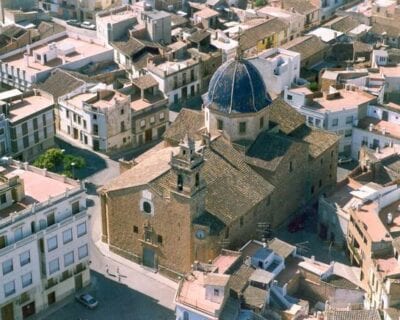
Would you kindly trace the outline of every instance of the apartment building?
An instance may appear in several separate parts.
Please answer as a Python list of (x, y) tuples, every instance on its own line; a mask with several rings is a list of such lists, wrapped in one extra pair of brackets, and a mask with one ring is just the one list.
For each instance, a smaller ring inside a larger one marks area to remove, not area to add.
[(286, 87), (291, 87), (292, 85), (297, 83), (300, 77), (300, 53), (279, 48), (272, 48), (263, 52), (257, 56), (248, 60), (255, 66), (256, 66), (262, 76), (267, 88), (269, 89), (269, 93), (273, 95), (278, 95), (282, 93)]
[(15, 159), (25, 161), (31, 160), (48, 148), (54, 146), (54, 138), (55, 134), (54, 123), (54, 103), (50, 99), (35, 92), (27, 96), (17, 89), (0, 93), (0, 108), (1, 115), (0, 126), (3, 130), (0, 130), (0, 156), (10, 155)]
[(76, 34), (70, 33), (64, 31), (52, 37), (46, 38), (44, 42), (40, 41), (0, 56), (0, 82), (13, 87), (23, 90), (27, 90), (31, 88), (33, 84), (45, 80), (54, 68), (59, 67), (70, 70), (76, 70), (87, 64), (105, 61), (111, 61), (113, 56), (113, 50), (101, 44), (99, 40), (84, 40)]
[(7, 158), (2, 158), (0, 177), (1, 184), (0, 191), (0, 301), (1, 319), (6, 320), (22, 319), (41, 311), (79, 289), (90, 283), (88, 243), (88, 217), (86, 211), (86, 195), (83, 185), (71, 179)]
[(84, 88), (80, 88), (76, 91), (68, 94), (59, 98), (59, 134), (65, 137), (73, 140), (96, 151), (100, 151), (108, 153), (131, 145), (131, 118), (130, 97), (113, 90), (103, 89), (97, 87), (89, 90)]
[(152, 75), (159, 85), (160, 90), (166, 94), (170, 104), (176, 104), (199, 93), (201, 89), (201, 62), (202, 58), (199, 56), (193, 56), (174, 61), (168, 61), (167, 59), (154, 57), (148, 61), (147, 69), (150, 75)]
[(398, 236), (399, 229), (398, 224), (400, 213), (399, 207), (400, 203), (400, 190), (396, 185), (392, 185), (377, 199), (372, 201), (367, 198), (359, 204), (350, 209), (350, 221), (348, 229), (347, 244), (351, 260), (355, 264), (361, 267), (360, 281), (362, 281), (367, 288), (366, 298), (364, 302), (366, 308), (371, 309), (379, 308), (384, 309), (397, 305), (400, 301), (400, 272), (399, 249), (394, 238)]
[[(353, 126), (358, 124), (358, 120), (362, 118), (366, 115), (368, 105), (376, 102), (376, 97), (353, 87), (348, 86), (342, 89), (337, 89), (331, 86), (328, 92), (322, 92), (314, 93), (307, 88), (302, 87), (290, 89), (285, 89), (284, 96), (284, 100), (306, 117), (308, 125), (315, 127), (322, 128), (335, 133), (341, 137), (339, 147), (339, 152), (350, 155), (352, 151), (352, 146)], [(356, 148), (354, 152), (358, 151)]]
[(362, 146), (366, 146), (371, 149), (378, 150), (388, 147), (396, 147), (400, 145), (400, 131), (399, 126), (400, 106), (394, 103), (390, 103), (386, 105), (372, 105), (368, 106), (367, 113), (365, 117), (359, 120), (357, 126), (353, 128), (352, 151), (352, 156), (355, 160), (359, 158), (359, 154), (358, 152)]

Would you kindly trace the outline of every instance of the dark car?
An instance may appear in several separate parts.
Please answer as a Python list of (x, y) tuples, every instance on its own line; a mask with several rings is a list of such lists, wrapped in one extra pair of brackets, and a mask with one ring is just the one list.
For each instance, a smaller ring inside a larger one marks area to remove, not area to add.
[(90, 294), (86, 293), (82, 294), (75, 296), (76, 300), (84, 305), (90, 309), (94, 309), (98, 304), (98, 301), (93, 298)]
[(73, 26), (80, 27), (80, 23), (79, 21), (75, 19), (70, 19), (72, 20), (68, 20), (65, 22), (69, 25)]

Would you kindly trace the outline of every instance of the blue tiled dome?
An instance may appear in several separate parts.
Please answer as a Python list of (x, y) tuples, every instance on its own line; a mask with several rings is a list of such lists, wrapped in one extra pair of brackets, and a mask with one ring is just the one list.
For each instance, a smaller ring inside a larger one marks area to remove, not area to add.
[(262, 77), (256, 68), (249, 62), (243, 59), (236, 59), (225, 62), (214, 74), (211, 79), (207, 96), (208, 104), (213, 108), (225, 113), (247, 113), (256, 112), (271, 104), (272, 100), (266, 90)]

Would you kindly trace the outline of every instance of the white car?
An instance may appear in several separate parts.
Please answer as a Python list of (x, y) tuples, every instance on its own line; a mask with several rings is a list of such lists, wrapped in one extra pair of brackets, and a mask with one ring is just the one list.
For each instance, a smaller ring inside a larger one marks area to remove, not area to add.
[(98, 304), (98, 301), (93, 298), (90, 294), (86, 293), (82, 294), (75, 296), (76, 300), (84, 305), (90, 309), (94, 309)]
[(80, 26), (83, 28), (93, 30), (97, 29), (96, 28), (96, 26), (88, 21), (84, 21)]

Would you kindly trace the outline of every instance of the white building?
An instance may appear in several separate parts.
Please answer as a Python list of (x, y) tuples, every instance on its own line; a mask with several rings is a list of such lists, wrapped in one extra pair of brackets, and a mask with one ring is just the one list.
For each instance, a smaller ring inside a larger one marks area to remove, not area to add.
[(221, 50), (222, 56), (222, 63), (226, 62), (226, 61), (235, 57), (236, 55), (238, 45), (238, 41), (232, 39), (228, 37), (225, 33), (220, 30), (217, 30), (212, 34), (211, 39), (211, 45), (215, 47), (220, 50)]
[(379, 150), (388, 147), (394, 147), (398, 148), (400, 145), (400, 106), (390, 102), (388, 105), (384, 106), (370, 105), (368, 108), (367, 115), (359, 121), (357, 127), (353, 128), (352, 151), (352, 156), (354, 159), (358, 159), (358, 152), (363, 145), (367, 146), (371, 149)]
[(86, 194), (82, 185), (75, 181), (56, 174), (50, 173), (46, 170), (33, 167), (26, 164), (3, 158), (0, 175), (1, 184), (0, 203), (0, 307), (3, 320), (14, 319), (21, 319), (43, 310), (89, 283), (90, 279), (88, 264), (89, 260), (88, 245), (88, 218), (86, 210)]
[(279, 48), (272, 48), (263, 52), (254, 58), (250, 58), (249, 60), (259, 71), (262, 76), (266, 86), (268, 89), (270, 94), (277, 95), (284, 91), (285, 87), (290, 87), (297, 82), (300, 77), (300, 53)]
[[(329, 91), (325, 93), (320, 92), (315, 94), (306, 88), (285, 89), (284, 96), (284, 100), (301, 113), (306, 116), (308, 125), (328, 130), (341, 136), (339, 147), (339, 152), (344, 153), (349, 155), (352, 150), (352, 146), (353, 126), (358, 124), (358, 121), (366, 111), (368, 104), (376, 102), (376, 97), (359, 90), (354, 87), (347, 86), (346, 88), (340, 90), (330, 87)], [(359, 149), (354, 149), (355, 153)]]
[(95, 87), (91, 89), (83, 88), (79, 88), (76, 92), (72, 92), (59, 98), (59, 108), (60, 134), (76, 141), (96, 151), (110, 152), (131, 145), (131, 116), (130, 97), (113, 90), (108, 90)]
[(113, 57), (113, 49), (106, 47), (100, 40), (89, 39), (83, 40), (84, 37), (71, 33), (65, 31), (47, 38), (43, 41), (38, 41), (23, 48), (18, 49), (0, 56), (0, 82), (19, 89), (24, 90), (31, 88), (32, 84), (45, 80), (52, 70), (57, 67), (61, 67), (70, 70), (76, 70), (92, 62), (112, 61)]

